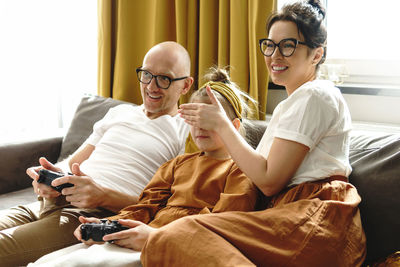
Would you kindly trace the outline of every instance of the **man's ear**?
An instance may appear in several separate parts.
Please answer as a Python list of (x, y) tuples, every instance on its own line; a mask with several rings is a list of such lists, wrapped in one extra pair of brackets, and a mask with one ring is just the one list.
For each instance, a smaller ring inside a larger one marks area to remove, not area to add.
[(185, 79), (184, 89), (183, 87), (181, 94), (184, 95), (189, 91), (194, 81), (193, 77), (189, 77)]
[(313, 60), (312, 61), (313, 65), (317, 65), (321, 60), (324, 54), (324, 49), (323, 47), (319, 47), (315, 49), (314, 52)]
[(241, 125), (241, 123), (240, 119), (236, 118), (232, 120), (232, 122), (233, 124), (236, 129), (236, 130), (240, 130), (239, 129)]

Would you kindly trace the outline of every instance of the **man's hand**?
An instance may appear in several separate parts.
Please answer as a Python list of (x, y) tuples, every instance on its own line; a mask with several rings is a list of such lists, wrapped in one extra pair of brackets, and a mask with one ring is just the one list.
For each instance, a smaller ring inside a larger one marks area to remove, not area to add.
[(45, 158), (41, 157), (39, 160), (40, 166), (31, 167), (26, 170), (27, 175), (33, 179), (32, 184), (34, 191), (36, 194), (41, 196), (44, 198), (55, 198), (61, 195), (61, 194), (52, 188), (44, 184), (39, 183), (36, 181), (40, 178), (38, 173), (40, 169), (46, 169), (54, 171), (59, 172), (62, 170), (56, 167)]
[(104, 241), (111, 241), (115, 244), (119, 246), (127, 248), (138, 251), (141, 251), (151, 232), (157, 231), (157, 229), (149, 226), (139, 221), (131, 220), (127, 220), (119, 219), (118, 222), (122, 225), (132, 229), (125, 230), (118, 232), (106, 235), (103, 238)]
[(66, 201), (79, 208), (94, 208), (102, 206), (102, 201), (105, 197), (105, 193), (103, 188), (95, 182), (92, 178), (81, 172), (78, 163), (74, 163), (72, 166), (72, 172), (74, 175), (69, 175), (55, 179), (52, 183), (53, 186), (58, 186), (62, 184), (69, 183), (73, 184), (75, 186), (67, 188), (64, 188), (61, 193), (66, 196)]
[(101, 244), (105, 242), (96, 242), (91, 239), (87, 240), (83, 240), (82, 238), (81, 231), (81, 225), (87, 223), (100, 223), (100, 219), (92, 217), (88, 218), (86, 218), (80, 215), (79, 220), (82, 224), (78, 226), (74, 232), (74, 235), (78, 240), (87, 245), (97, 244)]

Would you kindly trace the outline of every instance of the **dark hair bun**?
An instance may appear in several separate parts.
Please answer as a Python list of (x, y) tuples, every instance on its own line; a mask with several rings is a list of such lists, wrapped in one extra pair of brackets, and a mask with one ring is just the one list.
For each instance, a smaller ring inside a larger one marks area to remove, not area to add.
[(230, 80), (228, 71), (226, 69), (222, 69), (217, 67), (211, 67), (209, 71), (205, 76), (205, 79), (210, 81), (217, 82), (230, 83)]
[(322, 19), (324, 19), (326, 15), (326, 11), (325, 8), (324, 8), (319, 0), (308, 0), (308, 4), (315, 8), (320, 15), (322, 15)]

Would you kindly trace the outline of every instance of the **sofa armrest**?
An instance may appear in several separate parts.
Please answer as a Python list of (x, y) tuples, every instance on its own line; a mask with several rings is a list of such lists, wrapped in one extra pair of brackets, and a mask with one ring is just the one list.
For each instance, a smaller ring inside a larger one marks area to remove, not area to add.
[(42, 155), (52, 162), (56, 162), (60, 152), (63, 138), (62, 136), (55, 136), (46, 138), (15, 143), (0, 144), (0, 168), (0, 194), (22, 189), (31, 186), (32, 181), (26, 174), (26, 168), (39, 165), (38, 160)]
[(388, 255), (400, 250), (400, 222), (397, 215), (400, 214), (400, 147), (400, 135), (396, 134), (390, 134), (362, 131), (353, 131), (351, 136), (350, 149), (350, 162), (353, 170), (348, 180), (357, 188), (362, 200), (359, 206), (363, 225), (367, 240), (367, 253), (364, 265), (371, 264), (380, 259), (387, 257)]

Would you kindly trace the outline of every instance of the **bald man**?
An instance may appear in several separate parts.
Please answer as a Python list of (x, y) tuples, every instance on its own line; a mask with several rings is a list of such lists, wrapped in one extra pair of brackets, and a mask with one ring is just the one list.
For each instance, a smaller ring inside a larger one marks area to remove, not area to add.
[(39, 197), (40, 209), (35, 210), (26, 205), (0, 212), (0, 263), (4, 266), (20, 266), (36, 260), (43, 255), (78, 242), (72, 233), (80, 223), (78, 219), (79, 215), (101, 218), (111, 216), (124, 207), (136, 203), (139, 195), (160, 165), (184, 152), (184, 146), (189, 128), (177, 114), (179, 97), (188, 92), (193, 83), (193, 79), (190, 75), (190, 57), (185, 48), (174, 42), (163, 42), (152, 47), (144, 57), (143, 65), (136, 70), (144, 103), (139, 106), (123, 104), (110, 109), (103, 119), (94, 124), (93, 132), (85, 142), (70, 158), (68, 163), (71, 171), (74, 175), (62, 177), (53, 181), (53, 186), (71, 182), (74, 187), (64, 188), (60, 193), (43, 184), (37, 183), (38, 171), (43, 168), (55, 171), (61, 171), (44, 158), (39, 160), (41, 166), (28, 168), (26, 173), (33, 179), (32, 186)]

